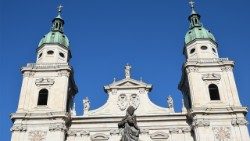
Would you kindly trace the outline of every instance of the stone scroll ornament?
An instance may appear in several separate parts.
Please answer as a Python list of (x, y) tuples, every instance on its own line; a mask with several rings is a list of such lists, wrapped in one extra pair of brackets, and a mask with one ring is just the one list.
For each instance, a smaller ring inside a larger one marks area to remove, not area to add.
[(137, 124), (136, 115), (134, 115), (135, 108), (133, 106), (129, 106), (127, 109), (126, 115), (118, 124), (118, 128), (122, 128), (123, 129), (121, 135), (122, 133), (122, 137), (120, 141), (139, 141), (139, 136), (140, 130)]

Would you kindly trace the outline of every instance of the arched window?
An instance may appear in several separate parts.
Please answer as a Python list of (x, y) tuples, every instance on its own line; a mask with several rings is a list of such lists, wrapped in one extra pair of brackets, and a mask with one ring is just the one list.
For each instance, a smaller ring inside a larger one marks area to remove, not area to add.
[(41, 89), (39, 92), (37, 105), (47, 105), (48, 97), (48, 90), (46, 89)]
[(217, 85), (213, 84), (210, 84), (208, 88), (209, 88), (210, 100), (220, 100), (219, 91)]

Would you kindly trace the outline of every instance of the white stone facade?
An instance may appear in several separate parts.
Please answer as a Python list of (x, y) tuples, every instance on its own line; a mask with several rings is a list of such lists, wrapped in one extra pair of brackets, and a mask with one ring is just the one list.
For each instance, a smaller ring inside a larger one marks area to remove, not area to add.
[(172, 98), (169, 96), (165, 103), (169, 104), (167, 108), (160, 107), (151, 102), (148, 95), (152, 89), (152, 85), (146, 83), (141, 80), (134, 80), (131, 76), (131, 66), (126, 65), (124, 79), (116, 81), (103, 87), (108, 96), (107, 102), (101, 107), (91, 111), (91, 101), (87, 98), (83, 99), (84, 114), (80, 116), (76, 114), (74, 102), (74, 97), (77, 92), (77, 87), (74, 81), (73, 70), (68, 62), (71, 57), (70, 50), (66, 47), (56, 43), (46, 44), (39, 47), (37, 51), (37, 62), (26, 66), (21, 69), (23, 75), (23, 79), (17, 111), (10, 116), (13, 123), (11, 130), (12, 134), (11, 141), (120, 141), (121, 135), (121, 131), (118, 127), (118, 122), (125, 116), (127, 107), (131, 105), (136, 108), (137, 121), (140, 129), (140, 134), (139, 141), (249, 141), (249, 136), (246, 118), (247, 108), (242, 106), (240, 102), (233, 73), (234, 62), (226, 58), (220, 58), (217, 49), (217, 45), (214, 41), (206, 39), (199, 39), (185, 45), (184, 50), (186, 60), (183, 66), (183, 71), (179, 87), (183, 94), (183, 107), (181, 112), (175, 112)]

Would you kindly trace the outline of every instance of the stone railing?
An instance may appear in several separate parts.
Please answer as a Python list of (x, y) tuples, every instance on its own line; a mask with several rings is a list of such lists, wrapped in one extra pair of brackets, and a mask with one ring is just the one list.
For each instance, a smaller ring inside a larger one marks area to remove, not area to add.
[(66, 68), (70, 68), (70, 65), (67, 63), (28, 63), (26, 67), (26, 68), (35, 69), (53, 69)]
[(194, 58), (192, 59), (187, 59), (187, 62), (202, 63), (214, 63), (218, 62), (229, 61), (229, 59), (227, 58)]

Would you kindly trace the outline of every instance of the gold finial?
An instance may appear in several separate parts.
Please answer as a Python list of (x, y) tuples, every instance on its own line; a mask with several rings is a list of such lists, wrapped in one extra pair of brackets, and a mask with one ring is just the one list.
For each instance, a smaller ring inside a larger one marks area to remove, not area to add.
[(63, 6), (61, 4), (57, 7), (58, 15), (60, 15), (61, 14)]

